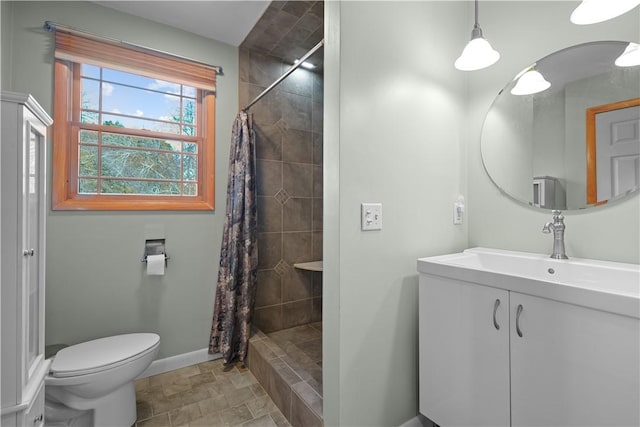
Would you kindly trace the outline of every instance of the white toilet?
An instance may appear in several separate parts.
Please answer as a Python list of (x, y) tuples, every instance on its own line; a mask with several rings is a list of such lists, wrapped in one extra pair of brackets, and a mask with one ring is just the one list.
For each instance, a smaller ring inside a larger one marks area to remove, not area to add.
[(53, 359), (49, 374), (45, 379), (45, 426), (113, 427), (118, 426), (132, 426), (136, 420), (136, 404), (134, 380), (151, 364), (158, 352), (160, 337), (152, 333), (134, 333), (103, 338), (67, 347), (59, 351)]

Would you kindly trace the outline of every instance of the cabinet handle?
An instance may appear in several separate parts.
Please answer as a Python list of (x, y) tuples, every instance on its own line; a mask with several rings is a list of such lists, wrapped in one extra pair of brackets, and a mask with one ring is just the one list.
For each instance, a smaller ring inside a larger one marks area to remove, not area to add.
[(35, 417), (33, 423), (36, 424), (42, 422), (44, 417), (43, 418), (43, 414), (41, 414), (37, 417)]
[(494, 304), (493, 315), (493, 323), (496, 330), (500, 330), (500, 326), (497, 321), (497, 316), (496, 318), (498, 308), (500, 304), (500, 300), (498, 299), (496, 299)]
[(31, 249), (29, 250), (23, 250), (23, 256), (34, 256), (35, 251), (33, 250), (35, 249)]
[(523, 334), (520, 328), (520, 323), (519, 325), (520, 318), (521, 312), (522, 314), (523, 307), (520, 303), (517, 308), (516, 319), (516, 330), (519, 337), (523, 337)]

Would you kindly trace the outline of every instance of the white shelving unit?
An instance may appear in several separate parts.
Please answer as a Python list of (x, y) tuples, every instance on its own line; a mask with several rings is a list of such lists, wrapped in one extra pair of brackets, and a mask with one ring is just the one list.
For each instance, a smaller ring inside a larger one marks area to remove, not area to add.
[(45, 242), (46, 194), (47, 128), (53, 121), (31, 95), (3, 91), (0, 95), (2, 120), (0, 147), (0, 181), (2, 198), (0, 202), (1, 306), (1, 423), (2, 427), (17, 426), (42, 426), (44, 422), (44, 378), (48, 371), (49, 364), (44, 356)]

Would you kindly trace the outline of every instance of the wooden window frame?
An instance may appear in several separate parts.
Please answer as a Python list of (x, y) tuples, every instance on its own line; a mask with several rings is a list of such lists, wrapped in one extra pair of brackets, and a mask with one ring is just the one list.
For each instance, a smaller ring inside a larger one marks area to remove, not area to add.
[[(52, 168), (52, 210), (128, 211), (189, 211), (215, 210), (215, 91), (208, 89), (197, 89), (197, 110), (202, 113), (197, 115), (197, 138), (169, 134), (165, 137), (193, 142), (197, 139), (199, 143), (197, 157), (198, 170), (197, 195), (193, 196), (174, 195), (102, 194), (78, 194), (78, 139), (80, 127), (79, 121), (81, 104), (80, 93), (80, 63), (56, 57), (54, 67), (54, 114)], [(157, 137), (158, 133), (150, 134), (143, 130), (128, 129), (126, 134), (148, 137)], [(95, 130), (104, 130), (100, 125)], [(108, 67), (108, 63), (98, 65)], [(144, 75), (141, 71), (136, 74)]]
[(587, 108), (586, 113), (586, 179), (587, 183), (586, 188), (586, 194), (587, 198), (586, 202), (588, 206), (594, 206), (606, 204), (607, 200), (601, 201), (597, 201), (597, 163), (596, 158), (597, 154), (596, 137), (596, 115), (600, 113), (637, 106), (640, 106), (640, 97), (598, 106)]

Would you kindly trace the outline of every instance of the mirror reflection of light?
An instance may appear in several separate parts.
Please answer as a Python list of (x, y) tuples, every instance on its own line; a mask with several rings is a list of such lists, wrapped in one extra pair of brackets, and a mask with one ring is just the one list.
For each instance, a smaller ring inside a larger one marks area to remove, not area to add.
[(615, 65), (619, 67), (629, 67), (636, 66), (640, 65), (640, 44), (630, 42), (623, 53), (615, 60)]
[(602, 22), (619, 16), (629, 11), (640, 4), (640, 0), (583, 0), (581, 4), (573, 11), (570, 18), (571, 22), (578, 25), (587, 25)]
[(510, 92), (514, 95), (528, 95), (538, 93), (548, 89), (551, 85), (540, 72), (536, 71), (534, 67), (532, 67), (519, 77), (517, 82)]

